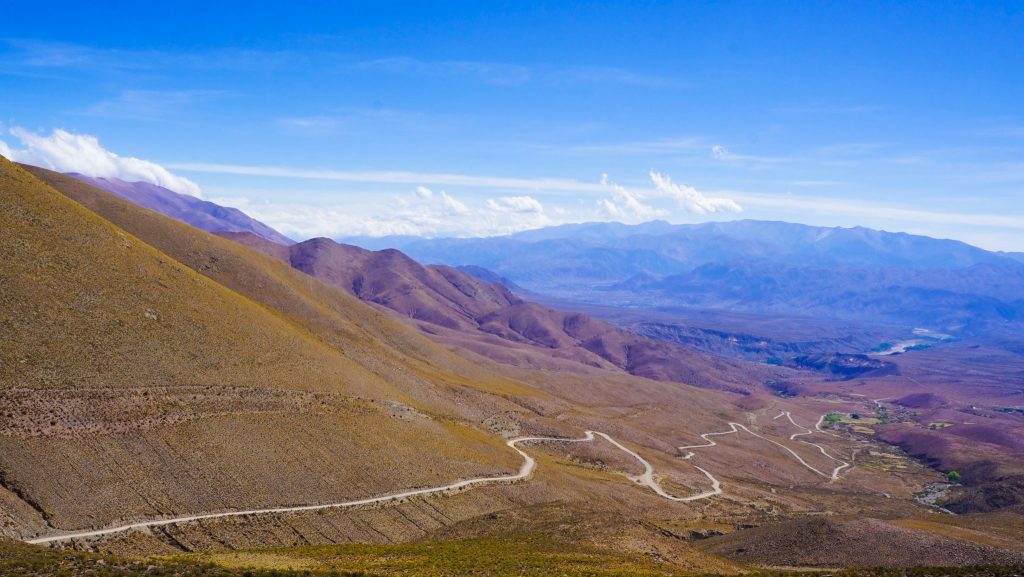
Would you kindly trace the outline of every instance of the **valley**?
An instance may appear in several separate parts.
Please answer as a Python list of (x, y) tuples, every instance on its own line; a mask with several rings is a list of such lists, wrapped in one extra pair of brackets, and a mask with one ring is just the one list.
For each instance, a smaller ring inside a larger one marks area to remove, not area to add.
[(3, 0), (0, 20), (0, 577), (1022, 577), (1024, 573), (1024, 86), (1024, 3), (1002, 0), (979, 2), (371, 2), (94, 2)]
[[(923, 453), (915, 441), (921, 423), (954, 423), (924, 430), (931, 435), (951, 435), (965, 425), (943, 407), (984, 398), (991, 406), (1014, 406), (998, 386), (918, 401), (902, 382), (934, 380), (914, 360), (920, 355), (978, 351), (969, 339), (941, 341), (933, 348), (886, 355), (851, 373), (861, 357), (835, 353), (899, 336), (896, 326), (705, 313), (677, 317), (677, 309), (647, 310), (568, 303), (481, 280), (455, 268), (421, 265), (397, 251), (374, 252), (321, 239), (282, 245), (248, 232), (220, 231), (209, 235), (67, 175), (7, 164), (8, 205), (32, 211), (23, 235), (57, 231), (46, 258), (57, 268), (34, 268), (9, 244), (6, 274), (30, 275), (55, 295), (72, 278), (84, 299), (49, 322), (42, 307), (27, 327), (65, 326), (62, 339), (22, 330), (12, 356), (1, 398), (7, 415), (0, 430), (4, 534), (35, 544), (134, 556), (190, 554), (236, 564), (232, 551), (338, 543), (406, 543), (499, 538), (509, 533), (555, 536), (556, 526), (586, 517), (588, 528), (565, 543), (602, 536), (601, 550), (624, 559), (656, 559), (702, 571), (732, 572), (753, 562), (721, 544), (737, 539), (771, 543), (774, 527), (794, 524), (803, 552), (824, 517), (829, 538), (849, 545), (837, 566), (901, 566), (900, 556), (858, 550), (854, 536), (869, 530), (911, 548), (943, 546), (934, 563), (1013, 563), (1024, 554), (995, 527), (984, 529), (984, 544), (923, 521), (936, 513), (914, 495), (955, 467), (970, 484), (949, 494), (949, 502), (983, 500), (1015, 477), (1013, 443), (997, 436), (983, 458), (951, 443), (943, 454)], [(111, 250), (135, 264), (97, 276), (78, 264), (84, 253), (59, 245), (86, 234), (93, 264)], [(87, 298), (108, 289), (112, 276), (142, 292), (142, 301)], [(822, 561), (773, 544), (777, 565), (818, 566)], [(967, 515), (1018, 515), (1012, 506), (953, 505)], [(219, 340), (223, 357), (206, 358), (188, 347), (195, 337)], [(104, 352), (139, 350), (154, 355), (148, 364), (126, 364)], [(260, 334), (206, 321), (237, 316), (269, 330)], [(294, 351), (295, 339), (308, 344), (257, 370), (261, 350)], [(47, 339), (49, 350), (69, 350), (51, 359), (37, 357), (29, 338)], [(994, 411), (990, 428), (1019, 426), (1013, 414)], [(37, 291), (5, 295), (8, 303), (40, 301)], [(173, 301), (162, 295), (184, 285), (201, 292)], [(85, 502), (65, 479), (97, 491)], [(88, 332), (98, 322), (120, 327), (113, 333)], [(678, 526), (709, 538), (674, 538)], [(172, 334), (185, 329), (197, 336), (176, 343)], [(7, 323), (25, 323), (8, 308)]]

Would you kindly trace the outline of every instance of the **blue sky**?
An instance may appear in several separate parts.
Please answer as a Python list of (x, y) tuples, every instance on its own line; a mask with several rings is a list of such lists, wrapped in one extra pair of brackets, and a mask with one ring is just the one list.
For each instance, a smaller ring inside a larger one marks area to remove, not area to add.
[(47, 2), (5, 1), (0, 32), (0, 153), (57, 168), (152, 180), (243, 209), (296, 238), (367, 234), (484, 235), (565, 222), (597, 220), (692, 222), (742, 218), (775, 219), (825, 225), (860, 225), (962, 239), (987, 248), (1024, 251), (1024, 3), (588, 2), (343, 3), (339, 2), (233, 3)]

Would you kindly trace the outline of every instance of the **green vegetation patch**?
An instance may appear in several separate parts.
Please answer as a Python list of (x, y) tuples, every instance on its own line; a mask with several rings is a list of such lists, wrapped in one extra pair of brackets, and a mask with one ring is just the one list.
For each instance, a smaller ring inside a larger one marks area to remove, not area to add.
[(823, 421), (826, 426), (831, 426), (842, 421), (844, 416), (840, 413), (834, 412), (829, 412), (824, 416)]

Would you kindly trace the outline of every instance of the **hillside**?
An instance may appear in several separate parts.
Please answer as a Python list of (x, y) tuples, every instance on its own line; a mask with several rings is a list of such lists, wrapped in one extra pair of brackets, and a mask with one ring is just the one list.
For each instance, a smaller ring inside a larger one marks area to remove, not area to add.
[[(516, 300), (501, 286), (482, 284), (444, 267), (421, 267), (397, 252), (370, 253), (324, 241), (287, 247), (265, 243), (278, 258), (204, 232), (59, 173), (2, 164), (4, 286), (18, 286), (1, 300), (4, 326), (12, 327), (0, 392), (5, 413), (0, 438), (0, 531), (19, 538), (147, 521), (166, 524), (79, 539), (74, 545), (129, 555), (202, 551), (218, 562), (232, 563), (232, 550), (260, 549), (243, 555), (255, 562), (305, 562), (325, 544), (430, 542), (526, 535), (563, 538), (567, 552), (593, 542), (588, 554), (711, 571), (739, 571), (742, 565), (696, 547), (688, 535), (730, 531), (739, 525), (773, 526), (783, 514), (799, 517), (864, 511), (899, 519), (926, 514), (911, 494), (938, 475), (901, 456), (881, 456), (885, 447), (870, 439), (812, 433), (810, 427), (826, 411), (861, 407), (844, 399), (781, 399), (753, 386), (745, 395), (635, 377), (582, 346), (589, 331), (607, 328)], [(536, 465), (527, 478), (383, 502), (313, 510), (258, 512), (193, 521), (179, 517), (262, 508), (334, 504), (522, 471), (525, 454)], [(470, 344), (490, 337), (512, 356), (546, 365), (500, 364), (470, 350)], [(363, 275), (357, 299), (354, 284), (335, 286), (290, 266), (292, 251), (313, 272), (338, 283)], [(31, 364), (50, 350), (59, 355), (44, 372)], [(516, 454), (505, 441), (519, 435), (540, 435), (548, 441), (521, 440)], [(102, 372), (94, 369), (107, 347), (118, 352)], [(116, 323), (142, 302), (141, 321)], [(857, 467), (837, 469), (840, 458), (857, 453)], [(605, 365), (591, 367), (571, 357), (590, 354)], [(426, 308), (441, 324), (408, 316)], [(408, 305), (402, 313), (369, 299)], [(932, 528), (907, 538), (927, 543)], [(32, 353), (21, 368), (12, 351)], [(791, 369), (764, 368), (779, 379)], [(117, 327), (94, 338), (94, 327)], [(792, 435), (815, 434), (807, 445)]]
[(215, 203), (172, 191), (166, 188), (147, 182), (129, 182), (115, 178), (92, 177), (70, 172), (70, 176), (146, 208), (159, 212), (208, 232), (230, 231), (235, 232), (249, 232), (273, 242), (284, 244), (292, 244), (292, 240), (265, 224), (234, 208), (222, 206)]
[(681, 382), (706, 387), (742, 391), (758, 383), (759, 370), (754, 366), (740, 367), (676, 345), (653, 341), (581, 314), (556, 311), (515, 297), (504, 285), (481, 281), (462, 271), (444, 265), (422, 266), (397, 250), (370, 251), (320, 238), (284, 247), (245, 233), (226, 233), (221, 235), (260, 250), (306, 273), (352, 293), (359, 298), (391, 310), (439, 342), (456, 345), (502, 363), (578, 371), (585, 367), (617, 368), (631, 374), (659, 380)]
[(693, 225), (594, 223), (561, 226), (494, 238), (464, 239), (356, 238), (367, 247), (395, 247), (423, 262), (462, 266), (473, 265), (489, 269), (526, 289), (572, 302), (633, 307), (678, 307), (764, 314), (800, 315), (881, 324), (896, 324), (969, 334), (1014, 331), (1024, 317), (1024, 265), (1012, 255), (990, 252), (960, 242), (862, 228), (827, 228), (777, 222), (739, 221)]
[[(5, 328), (0, 387), (5, 415), (0, 443), (0, 502), (4, 502), (1, 530), (20, 535), (91, 526), (139, 516), (298, 502), (320, 502), (516, 468), (518, 462), (499, 441), (443, 416), (430, 417), (415, 408), (429, 386), (435, 406), (452, 406), (436, 399), (445, 389), (445, 371), (436, 368), (425, 378), (426, 363), (368, 336), (363, 326), (401, 338), (406, 329), (342, 294), (339, 300), (362, 324), (354, 329), (334, 331), (337, 346), (281, 312), (242, 296), (85, 209), (6, 160), (0, 160), (1, 223), (7, 233), (0, 244), (3, 261), (0, 322)], [(235, 247), (224, 240), (192, 234), (179, 239), (195, 251), (207, 239)], [(349, 462), (388, 464), (364, 471), (350, 466)], [(386, 447), (375, 442), (382, 434), (394, 441)], [(205, 263), (217, 262), (216, 255), (206, 255)], [(186, 227), (149, 212), (176, 227)], [(423, 340), (409, 331), (407, 340)]]

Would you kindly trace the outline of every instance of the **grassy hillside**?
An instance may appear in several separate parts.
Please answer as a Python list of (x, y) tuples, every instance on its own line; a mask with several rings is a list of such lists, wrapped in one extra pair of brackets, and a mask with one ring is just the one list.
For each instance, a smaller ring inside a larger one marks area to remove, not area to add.
[(620, 371), (657, 380), (680, 382), (710, 388), (743, 391), (760, 382), (762, 370), (753, 365), (738, 367), (679, 346), (653, 341), (579, 313), (562, 313), (518, 298), (504, 286), (481, 281), (460, 270), (438, 265), (423, 266), (396, 250), (372, 251), (319, 238), (284, 247), (249, 233), (217, 233), (238, 243), (253, 247), (354, 296), (396, 313), (397, 317), (441, 343), (456, 346), (504, 364), (580, 373), (596, 368), (606, 371)]
[[(392, 322), (353, 299), (339, 301), (351, 315), (331, 317), (338, 330), (315, 330), (287, 308), (318, 304), (302, 295), (320, 290), (307, 277), (288, 297), (289, 278), (268, 287), (275, 274), (249, 266), (239, 254), (203, 252), (203, 243), (212, 240), (239, 251), (245, 250), (182, 225), (177, 243), (182, 255), (212, 263), (232, 263), (235, 285), (280, 289), (280, 310), (236, 292), (91, 212), (5, 160), (0, 160), (0, 286), (0, 322), (6, 338), (0, 352), (0, 393), (4, 415), (0, 437), (0, 497), (5, 505), (0, 530), (17, 535), (104, 525), (115, 520), (172, 513), (335, 501), (516, 469), (520, 460), (499, 441), (448, 417), (418, 412), (396, 382), (426, 397), (430, 367), (367, 333), (392, 333)], [(396, 373), (407, 373), (405, 380), (389, 378)]]
[(537, 392), (450, 353), (390, 317), (363, 303), (349, 294), (310, 277), (271, 257), (223, 238), (205, 233), (173, 219), (143, 208), (68, 176), (39, 168), (25, 166), (27, 170), (71, 199), (183, 263), (198, 273), (281, 314), (304, 331), (313, 334), (370, 369), (384, 380), (439, 411), (449, 411), (451, 407), (446, 398), (438, 398), (436, 388), (472, 388), (462, 393), (473, 395), (479, 388), (504, 395), (536, 396)]
[[(791, 441), (797, 426), (778, 418), (783, 408), (807, 426), (842, 400), (808, 399), (799, 404), (760, 393), (741, 395), (640, 378), (596, 366), (576, 373), (505, 365), (437, 343), (383, 311), (267, 255), (201, 231), (64, 176), (1, 162), (0, 167), (0, 282), (0, 324), (8, 337), (0, 351), (0, 534), (20, 537), (173, 515), (334, 502), (514, 471), (522, 461), (504, 445), (503, 434), (578, 435), (586, 429), (605, 431), (649, 460), (666, 489), (681, 495), (707, 491), (709, 480), (696, 466), (705, 467), (723, 481), (725, 495), (691, 503), (669, 502), (627, 478), (642, 471), (636, 460), (607, 443), (531, 445), (538, 467), (529, 481), (389, 505), (183, 523), (76, 544), (128, 554), (201, 552), (208, 557), (146, 561), (210, 573), (284, 571), (281, 559), (316, 572), (351, 571), (429, 575), (457, 571), (490, 574), (672, 573), (682, 566), (720, 572), (737, 564), (691, 545), (692, 533), (771, 525), (784, 516), (859, 513), (914, 518), (912, 492), (933, 475), (896, 455), (894, 469), (878, 466), (861, 438), (816, 436), (838, 455), (858, 453), (857, 464), (834, 485), (812, 473), (789, 454), (751, 435), (726, 436), (687, 461), (678, 450), (735, 420), (796, 449), (819, 468), (834, 465), (817, 449)], [(77, 558), (51, 558), (81, 573)], [(321, 549), (310, 544), (364, 542)], [(237, 568), (251, 562), (266, 570)]]
[(73, 202), (6, 160), (0, 160), (0, 226), (5, 231), (0, 241), (0, 280), (5, 288), (0, 297), (0, 319), (8, 336), (0, 365), (0, 382), (27, 388), (177, 385), (282, 386), (303, 390), (319, 389), (352, 394), (386, 390), (389, 385), (313, 336), (296, 330), (273, 312), (213, 282)]

